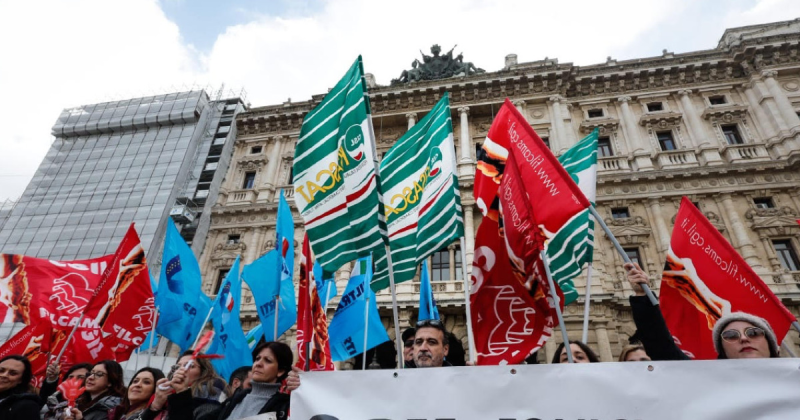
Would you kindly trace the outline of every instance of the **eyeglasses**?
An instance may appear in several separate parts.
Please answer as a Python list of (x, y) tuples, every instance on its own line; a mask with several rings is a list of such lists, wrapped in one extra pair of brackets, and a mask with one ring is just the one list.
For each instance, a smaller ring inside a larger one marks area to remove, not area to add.
[[(730, 329), (722, 332), (721, 335), (722, 339), (729, 342), (734, 342), (740, 340), (742, 332), (734, 329)], [(765, 331), (758, 327), (749, 327), (744, 330), (744, 333), (747, 338), (752, 339), (765, 336)]]
[(85, 377), (89, 378), (88, 377), (94, 376), (99, 379), (104, 377), (107, 376), (107, 373), (99, 371), (92, 371)]
[(416, 327), (419, 328), (424, 327), (428, 327), (432, 326), (436, 328), (442, 328), (443, 326), (441, 320), (432, 319), (430, 320), (422, 320), (417, 322)]

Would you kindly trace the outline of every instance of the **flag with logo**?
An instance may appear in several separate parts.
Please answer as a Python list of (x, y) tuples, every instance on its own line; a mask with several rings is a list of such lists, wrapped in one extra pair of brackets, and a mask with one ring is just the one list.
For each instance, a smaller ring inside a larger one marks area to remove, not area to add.
[(362, 63), (360, 55), (345, 75), (315, 108), (305, 116), (297, 143), (293, 167), (295, 195), (295, 202), (305, 222), (305, 227), (317, 260), (326, 271), (334, 272), (344, 264), (370, 253), (384, 253), (386, 231), (376, 163), (375, 141)]
[(228, 378), (234, 370), (242, 366), (252, 364), (252, 358), (248, 344), (241, 326), (240, 315), (240, 307), (242, 292), (239, 266), (240, 262), (238, 256), (224, 279), (213, 305), (212, 320), (215, 333), (207, 353), (224, 355), (223, 359), (215, 359), (211, 361), (218, 373), (224, 378)]
[(795, 318), (782, 302), (690, 200), (684, 196), (676, 217), (661, 283), (660, 304), (667, 326), (681, 349), (693, 359), (717, 359), (711, 332), (718, 318), (734, 312), (746, 312), (766, 319), (775, 332), (778, 343), (782, 342)]
[[(574, 302), (578, 297), (578, 293), (574, 286), (573, 279), (579, 275), (584, 266), (592, 263), (594, 240), (594, 221), (588, 208), (578, 213), (564, 225), (548, 243), (546, 249), (552, 277), (559, 286), (564, 295), (564, 305)], [(576, 183), (589, 201), (594, 203), (596, 194), (597, 152), (599, 131), (596, 127), (591, 133), (580, 141), (557, 159)]]
[(433, 292), (429, 274), (427, 260), (423, 260), (420, 270), (420, 296), (418, 321), (428, 320), (439, 320), (440, 318)]
[[(34, 385), (41, 386), (45, 375), (48, 362), (47, 358), (52, 353), (57, 353), (63, 346), (67, 333), (52, 329), (50, 323), (45, 320), (26, 326), (0, 346), (0, 359), (10, 355), (23, 355), (30, 361), (34, 378)], [(70, 366), (75, 363), (71, 353), (66, 352), (61, 362), (63, 371), (65, 365)]]
[(84, 310), (113, 256), (109, 255), (88, 260), (56, 261), (15, 254), (0, 254), (0, 294), (0, 322), (7, 323), (17, 322), (29, 325), (39, 322), (40, 317), (49, 320), (55, 329), (70, 331)]
[[(284, 333), (294, 325), (297, 319), (297, 308), (295, 300), (295, 291), (292, 278), (285, 275), (284, 260), (278, 250), (272, 250), (249, 265), (244, 266), (242, 273), (242, 279), (248, 284), (254, 299), (257, 312), (263, 328), (263, 336), (270, 341), (276, 341)], [(278, 317), (278, 328), (275, 332), (275, 320), (276, 312)]]
[(334, 370), (330, 349), (327, 319), (316, 288), (313, 284), (313, 276), (311, 250), (308, 235), (304, 235), (300, 270), (297, 325), (297, 333), (298, 359), (295, 365), (300, 369), (313, 371), (322, 370)]
[(484, 217), (476, 236), (470, 296), (473, 336), (479, 365), (501, 365), (521, 363), (526, 357), (542, 347), (550, 336), (557, 319), (552, 315), (553, 311), (549, 297), (544, 295), (541, 288), (535, 288), (533, 297), (524, 285), (525, 278), (517, 271), (513, 269), (504, 239), (496, 221), (488, 217)]
[[(388, 335), (383, 325), (377, 308), (375, 295), (369, 286), (373, 274), (371, 257), (365, 257), (356, 261), (347, 286), (341, 298), (329, 327), (330, 339), (330, 347), (333, 361), (344, 361), (373, 348), (389, 340)], [(365, 329), (367, 336), (367, 347), (364, 349), (364, 339)]]
[(156, 328), (157, 332), (176, 344), (183, 351), (188, 350), (202, 330), (206, 315), (211, 307), (211, 300), (202, 291), (202, 280), (199, 265), (193, 252), (180, 235), (171, 218), (167, 222), (161, 269), (156, 297), (156, 305), (159, 309), (159, 317)]
[(262, 324), (259, 323), (249, 331), (245, 334), (246, 341), (249, 348), (252, 351), (261, 339), (264, 338), (264, 333), (263, 329)]
[[(380, 164), (380, 175), (395, 282), (400, 284), (413, 278), (420, 263), (431, 254), (449, 245), (456, 239), (464, 235), (462, 211), (458, 183), (449, 99), (446, 91), (443, 96), (428, 114), (404, 134), (386, 154)], [(376, 255), (376, 271), (371, 288), (376, 291), (389, 286), (387, 257)]]

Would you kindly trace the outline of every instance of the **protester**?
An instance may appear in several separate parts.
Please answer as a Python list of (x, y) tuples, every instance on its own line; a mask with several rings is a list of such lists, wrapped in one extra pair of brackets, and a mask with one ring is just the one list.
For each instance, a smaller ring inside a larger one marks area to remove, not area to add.
[[(58, 384), (58, 373), (60, 370), (60, 365), (54, 362), (49, 365), (47, 369), (47, 376), (39, 393), (40, 397), (46, 400), (45, 404), (41, 411), (41, 420), (64, 420), (66, 413), (66, 408), (68, 403), (63, 397), (60, 392), (56, 391)], [(63, 380), (80, 379), (82, 387), (85, 383), (85, 379), (92, 368), (92, 365), (87, 363), (81, 363), (72, 366), (67, 371)], [(55, 372), (55, 379), (53, 379), (52, 372)]]
[(164, 373), (161, 370), (149, 367), (138, 370), (130, 382), (127, 389), (127, 393), (121, 404), (111, 410), (108, 414), (108, 420), (137, 420), (141, 419), (144, 412), (150, 399), (154, 394), (157, 381), (165, 377)]
[(94, 365), (86, 378), (84, 393), (76, 400), (76, 406), (71, 411), (71, 415), (66, 417), (66, 420), (106, 420), (110, 409), (119, 405), (125, 393), (125, 387), (123, 381), (123, 368), (114, 360), (104, 360)]
[(41, 400), (37, 395), (31, 392), (32, 368), (28, 359), (20, 355), (9, 355), (0, 360), (0, 419), (29, 420), (38, 420)]
[(402, 339), (404, 344), (403, 352), (404, 364), (406, 368), (415, 368), (413, 357), (414, 343), (414, 336), (416, 331), (414, 327), (409, 327), (403, 331), (402, 335)]
[[(570, 340), (570, 349), (572, 353), (574, 363), (595, 363), (600, 362), (599, 358), (595, 352), (584, 343), (578, 340)], [(556, 349), (554, 356), (551, 362), (552, 364), (561, 363), (568, 363), (568, 358), (564, 343), (561, 343)]]
[(447, 332), (449, 347), (448, 354), (446, 360), (453, 366), (466, 366), (466, 353), (463, 346), (462, 342), (451, 332)]
[(417, 323), (414, 340), (413, 360), (416, 367), (421, 368), (433, 367), (452, 366), (452, 364), (445, 360), (449, 350), (449, 342), (447, 332), (443, 324), (438, 320), (426, 320)]
[(232, 396), (237, 390), (242, 389), (250, 389), (250, 378), (251, 366), (243, 366), (234, 370), (230, 377), (228, 382), (228, 386), (226, 390), (226, 394), (228, 398)]
[(644, 347), (640, 343), (635, 343), (624, 347), (619, 357), (620, 362), (647, 361), (651, 361), (651, 359), (648, 355)]
[[(775, 333), (767, 321), (759, 317), (741, 312), (736, 312), (722, 316), (716, 323), (712, 332), (712, 337), (719, 359), (757, 358), (779, 357), (779, 346)], [(652, 360), (688, 360), (689, 358), (676, 344), (668, 328), (658, 305), (652, 305), (642, 288), (642, 284), (649, 284), (649, 276), (636, 264), (628, 263), (624, 266), (629, 281), (635, 293), (630, 299), (633, 316), (637, 329), (637, 335)]]

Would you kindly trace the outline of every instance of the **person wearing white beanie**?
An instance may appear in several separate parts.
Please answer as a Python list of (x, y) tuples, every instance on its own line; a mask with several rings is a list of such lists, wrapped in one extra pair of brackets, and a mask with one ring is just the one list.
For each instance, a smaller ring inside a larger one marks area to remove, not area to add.
[(714, 345), (720, 359), (761, 358), (779, 357), (780, 350), (775, 333), (767, 321), (754, 315), (742, 312), (734, 312), (723, 316), (717, 321), (713, 329), (712, 334)]

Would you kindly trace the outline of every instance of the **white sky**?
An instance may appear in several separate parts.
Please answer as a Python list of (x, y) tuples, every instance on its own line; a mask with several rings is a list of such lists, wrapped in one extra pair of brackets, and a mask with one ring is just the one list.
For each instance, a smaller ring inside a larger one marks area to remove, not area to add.
[(312, 94), (325, 93), (341, 76), (359, 53), (363, 55), (365, 70), (375, 75), (379, 84), (387, 84), (435, 42), (446, 51), (456, 44), (466, 60), (491, 72), (502, 68), (506, 54), (517, 53), (520, 62), (539, 60), (546, 56), (581, 65), (604, 62), (607, 56), (622, 59), (660, 55), (663, 48), (679, 53), (715, 47), (725, 28), (800, 18), (800, 0), (693, 0), (654, 1), (632, 0), (491, 1), (475, 0), (322, 0), (322, 7), (306, 15), (289, 17), (254, 14), (249, 22), (225, 28), (209, 51), (199, 51), (182, 36), (180, 28), (166, 17), (156, 0), (79, 0), (67, 1), (0, 0), (0, 95), (0, 201), (19, 198), (53, 140), (50, 130), (62, 109), (73, 106), (181, 90), (190, 86), (225, 83), (226, 89), (245, 89), (253, 107), (281, 103), (290, 97), (295, 101), (308, 100)]

